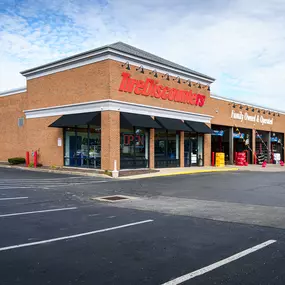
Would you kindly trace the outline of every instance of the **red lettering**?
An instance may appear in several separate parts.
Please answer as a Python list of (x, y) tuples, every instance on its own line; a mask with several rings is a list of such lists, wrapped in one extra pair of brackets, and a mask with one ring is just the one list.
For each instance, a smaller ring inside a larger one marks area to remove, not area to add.
[[(146, 78), (146, 80), (138, 80), (131, 78), (130, 74), (126, 72), (122, 72), (121, 76), (122, 76), (121, 82), (120, 84), (119, 91), (124, 92), (132, 93), (133, 92), (138, 95), (149, 96), (154, 97), (158, 99), (173, 101), (187, 104), (194, 105), (201, 107), (205, 105), (206, 96), (201, 94), (192, 93), (192, 90), (179, 90), (174, 88), (170, 89), (168, 86), (158, 85), (159, 81), (154, 80), (150, 78)], [(124, 138), (124, 143), (130, 143), (135, 139), (129, 136)]]
[(126, 87), (128, 79), (129, 77), (130, 79), (130, 74), (125, 72), (123, 72), (122, 75), (122, 79), (119, 89), (119, 91), (126, 92)]
[(198, 106), (202, 107), (203, 106), (205, 102), (206, 96), (199, 94), (197, 94), (196, 102), (196, 106)]
[(165, 86), (160, 85), (156, 86), (155, 91), (155, 98), (160, 98), (161, 96), (161, 92), (162, 94), (161, 90), (162, 91), (164, 87)]
[(173, 101), (175, 97), (178, 90), (174, 88), (170, 90), (168, 95), (168, 99), (169, 101)]
[(181, 102), (181, 92), (178, 90), (177, 90), (174, 101), (177, 102)]
[(151, 86), (150, 96), (153, 97), (154, 97), (156, 93), (156, 89), (158, 82), (159, 81), (154, 81), (152, 85)]
[(147, 78), (145, 82), (143, 90), (142, 90), (141, 94), (145, 96), (149, 96), (151, 92), (151, 88), (154, 81), (154, 80)]
[(139, 82), (138, 80), (135, 88), (134, 91), (135, 94), (140, 95), (142, 92), (144, 88), (145, 84), (145, 82), (141, 80), (139, 80)]
[(169, 88), (168, 87), (164, 87), (164, 89), (162, 91), (161, 95), (161, 99), (166, 100), (168, 98)]
[(191, 92), (193, 91), (191, 89), (188, 93), (189, 97), (188, 102), (188, 104), (195, 105), (196, 104), (196, 100), (197, 94)]
[(137, 80), (135, 79), (129, 78), (131, 79), (128, 79), (126, 92), (131, 93), (132, 93), (135, 86), (137, 82)]

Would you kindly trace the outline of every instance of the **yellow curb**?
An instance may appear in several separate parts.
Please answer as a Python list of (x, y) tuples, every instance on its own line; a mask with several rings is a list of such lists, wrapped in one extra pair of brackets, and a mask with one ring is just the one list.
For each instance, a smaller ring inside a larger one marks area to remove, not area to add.
[(159, 174), (151, 177), (171, 176), (180, 175), (190, 174), (205, 173), (218, 172), (222, 172), (235, 171), (240, 170), (237, 168), (228, 168), (224, 169), (217, 169), (197, 170), (189, 171), (177, 172), (173, 173)]

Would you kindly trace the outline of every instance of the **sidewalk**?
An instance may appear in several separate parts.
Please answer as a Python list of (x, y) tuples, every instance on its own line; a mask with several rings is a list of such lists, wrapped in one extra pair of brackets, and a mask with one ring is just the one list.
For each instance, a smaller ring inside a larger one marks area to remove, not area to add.
[[(127, 180), (140, 179), (154, 177), (171, 176), (192, 174), (220, 172), (237, 171), (267, 172), (285, 172), (285, 167), (278, 165), (266, 164), (268, 165), (264, 168), (260, 165), (237, 166), (233, 165), (228, 165), (224, 167), (211, 167), (213, 166), (198, 167), (192, 166), (194, 167), (174, 168), (166, 168), (156, 169), (155, 168), (156, 172), (145, 173), (118, 177), (117, 179), (123, 180)], [(4, 168), (17, 169), (28, 171), (45, 172), (53, 173), (74, 175), (87, 176), (91, 176), (104, 178), (108, 178), (113, 179), (109, 175), (105, 175), (103, 171), (99, 170), (80, 168), (62, 167), (55, 169), (50, 168), (45, 166), (38, 168), (33, 168), (25, 167), (24, 165), (20, 166), (12, 166), (5, 162), (0, 162), (0, 167)]]
[(156, 169), (160, 172), (142, 174), (129, 176), (119, 177), (119, 179), (126, 180), (138, 179), (145, 178), (156, 177), (169, 176), (184, 175), (191, 174), (208, 173), (219, 172), (236, 171), (240, 169), (236, 167), (231, 165), (232, 166), (218, 167), (211, 167), (213, 166), (206, 167), (208, 166), (202, 167), (198, 167), (192, 166), (194, 167), (173, 168), (166, 168)]
[(267, 164), (265, 168), (261, 168), (263, 167), (260, 165), (254, 165), (242, 166), (238, 166), (239, 170), (242, 171), (262, 172), (285, 172), (285, 166), (283, 167), (279, 165), (273, 164)]

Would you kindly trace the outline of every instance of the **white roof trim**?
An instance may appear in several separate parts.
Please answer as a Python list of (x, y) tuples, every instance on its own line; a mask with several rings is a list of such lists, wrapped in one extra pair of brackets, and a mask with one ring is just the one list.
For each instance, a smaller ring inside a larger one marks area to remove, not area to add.
[(126, 102), (114, 100), (101, 100), (95, 101), (67, 105), (57, 106), (30, 110), (24, 110), (27, 119), (36, 118), (65, 115), (71, 114), (75, 114), (100, 111), (106, 111), (108, 110), (124, 112), (153, 116), (163, 117), (176, 119), (187, 120), (206, 123), (211, 123), (212, 116), (201, 114), (195, 113), (162, 108), (158, 107), (145, 105)]
[(188, 79), (207, 84), (213, 83), (215, 81), (192, 73), (191, 72), (187, 72), (161, 64), (157, 63), (131, 55), (110, 48), (106, 48), (99, 51), (92, 52), (57, 62), (40, 67), (21, 72), (22, 75), (26, 76), (27, 80), (71, 69), (94, 63), (109, 59), (114, 60), (121, 62), (129, 61), (130, 65), (138, 66), (143, 65), (145, 69), (155, 69), (161, 73), (169, 73), (170, 76), (179, 76), (183, 79), (187, 80)]
[(252, 108), (261, 109), (267, 111), (278, 113), (284, 115), (285, 115), (285, 111), (278, 110), (276, 109), (272, 109), (262, 106), (253, 104), (246, 102), (239, 101), (229, 98), (227, 98), (219, 96), (212, 94), (210, 96), (211, 98), (224, 101), (241, 105), (247, 106)]
[(27, 91), (26, 87), (19, 87), (21, 88), (16, 88), (1, 92), (0, 93), (0, 97), (10, 96), (13, 95), (26, 92)]

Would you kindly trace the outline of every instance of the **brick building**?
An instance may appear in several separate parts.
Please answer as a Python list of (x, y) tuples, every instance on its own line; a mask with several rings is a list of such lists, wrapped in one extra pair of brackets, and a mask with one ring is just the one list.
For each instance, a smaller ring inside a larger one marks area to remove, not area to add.
[(284, 159), (284, 146), (285, 116), (282, 112), (227, 99), (210, 94), (210, 86), (215, 80), (210, 77), (123, 43), (119, 42), (21, 72), (27, 79), (26, 88), (0, 93), (0, 126), (2, 133), (0, 140), (0, 160), (4, 161), (11, 157), (19, 156), (24, 157), (26, 152), (38, 151), (39, 161), (44, 165), (51, 165), (94, 168), (113, 171), (115, 160), (119, 169), (174, 167), (195, 165), (202, 166), (211, 165), (212, 152), (224, 152), (228, 164), (235, 163), (237, 153), (245, 151), (248, 163), (260, 162), (264, 160), (274, 163)]

